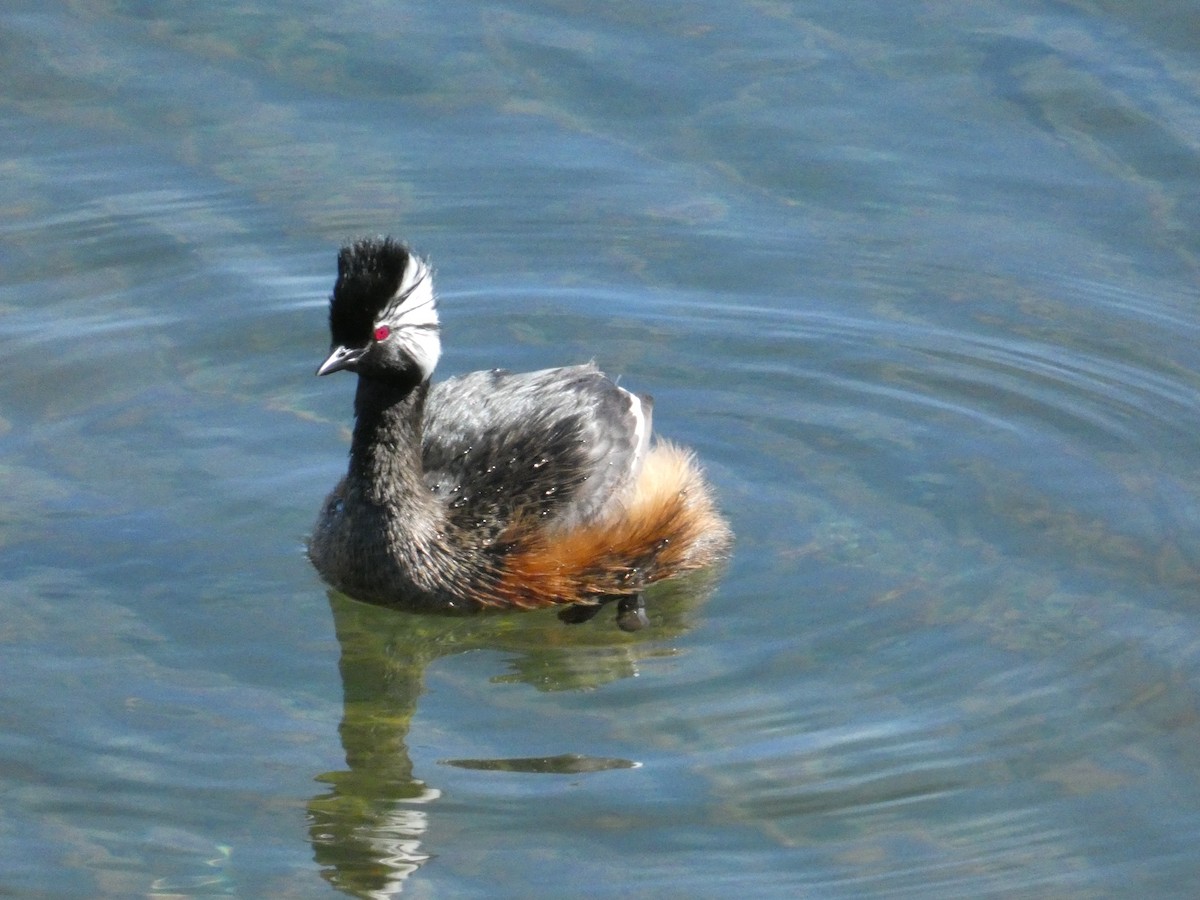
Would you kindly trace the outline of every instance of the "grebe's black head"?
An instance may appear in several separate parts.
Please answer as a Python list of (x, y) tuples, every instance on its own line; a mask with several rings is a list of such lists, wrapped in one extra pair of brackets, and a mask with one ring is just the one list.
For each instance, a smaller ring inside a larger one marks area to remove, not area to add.
[(363, 239), (341, 249), (338, 256), (338, 274), (330, 300), (331, 353), (315, 374), (323, 375), (344, 369), (378, 378), (424, 381), (431, 376), (440, 355), (438, 319), (430, 269), (418, 256), (390, 238)]

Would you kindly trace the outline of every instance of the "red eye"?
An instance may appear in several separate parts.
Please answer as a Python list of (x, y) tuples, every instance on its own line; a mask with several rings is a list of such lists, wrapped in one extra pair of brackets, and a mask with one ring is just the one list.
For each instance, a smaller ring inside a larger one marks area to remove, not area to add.
[(374, 332), (374, 341), (380, 342), (386, 339), (390, 334), (390, 329), (386, 326), (378, 326)]

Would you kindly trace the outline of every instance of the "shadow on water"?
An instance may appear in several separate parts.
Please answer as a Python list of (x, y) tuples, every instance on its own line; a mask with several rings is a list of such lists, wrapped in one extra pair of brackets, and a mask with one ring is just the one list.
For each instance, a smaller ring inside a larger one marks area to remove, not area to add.
[[(453, 617), (431, 616), (368, 605), (331, 591), (329, 598), (339, 645), (344, 707), (339, 732), (348, 768), (316, 776), (327, 788), (309, 801), (309, 832), (315, 858), (329, 883), (353, 897), (384, 897), (399, 892), (404, 881), (433, 856), (423, 842), (440, 790), (415, 776), (407, 742), (428, 666), (439, 658), (475, 650), (497, 650), (513, 656), (511, 674), (495, 680), (524, 682), (541, 691), (587, 690), (637, 674), (640, 661), (674, 652), (662, 644), (687, 632), (695, 610), (711, 596), (721, 571), (713, 570), (655, 586), (646, 596), (650, 625), (633, 635), (618, 629), (611, 616), (604, 613), (583, 624), (565, 625), (550, 611)], [(573, 776), (640, 765), (635, 761), (570, 752), (546, 757), (444, 760), (445, 765), (474, 770)]]

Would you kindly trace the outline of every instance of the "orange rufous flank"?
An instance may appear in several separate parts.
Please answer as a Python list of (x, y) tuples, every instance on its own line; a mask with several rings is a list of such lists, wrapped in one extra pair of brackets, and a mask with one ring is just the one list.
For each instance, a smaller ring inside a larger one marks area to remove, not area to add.
[(653, 582), (710, 565), (727, 555), (732, 533), (717, 511), (692, 453), (667, 442), (658, 442), (647, 456), (627, 499), (598, 521), (564, 533), (542, 533), (530, 539), (519, 521), (513, 526), (514, 548), (501, 562), (495, 597), (480, 599), (487, 606), (528, 608), (577, 603), (592, 604), (614, 597), (634, 595)]

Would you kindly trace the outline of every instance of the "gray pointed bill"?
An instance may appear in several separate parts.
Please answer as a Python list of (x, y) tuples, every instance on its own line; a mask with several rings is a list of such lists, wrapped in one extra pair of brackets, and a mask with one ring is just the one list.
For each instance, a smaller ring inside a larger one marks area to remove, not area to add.
[(337, 346), (315, 372), (316, 376), (321, 376), (342, 370), (351, 368), (367, 353), (368, 345), (360, 348), (347, 348), (343, 346)]

